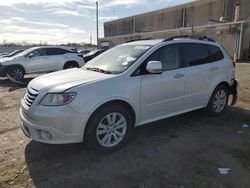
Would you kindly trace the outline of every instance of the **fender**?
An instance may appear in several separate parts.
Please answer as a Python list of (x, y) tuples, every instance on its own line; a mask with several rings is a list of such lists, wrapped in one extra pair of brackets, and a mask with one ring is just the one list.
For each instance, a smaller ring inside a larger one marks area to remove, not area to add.
[(136, 109), (135, 104), (131, 103), (133, 102), (125, 98), (121, 97), (117, 97), (119, 96), (115, 97), (112, 97), (105, 100), (103, 100), (99, 102), (94, 106), (91, 109), (91, 110), (87, 113), (92, 114), (100, 107), (105, 104), (109, 102), (115, 101), (119, 100), (118, 101), (126, 102), (125, 103), (129, 104), (134, 111), (135, 115), (135, 126), (138, 123), (140, 118), (139, 117), (139, 112), (137, 108)]
[(228, 84), (229, 86), (231, 85), (230, 80), (231, 82), (230, 77), (221, 76), (216, 79), (212, 81), (211, 86), (209, 89), (209, 92), (208, 101), (206, 101), (206, 105), (207, 105), (210, 99), (212, 94), (217, 86), (222, 83), (224, 82)]

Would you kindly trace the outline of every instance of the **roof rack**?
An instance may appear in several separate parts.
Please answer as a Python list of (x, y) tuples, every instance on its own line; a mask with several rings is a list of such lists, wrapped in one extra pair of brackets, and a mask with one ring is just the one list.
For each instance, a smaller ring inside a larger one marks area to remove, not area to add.
[(184, 39), (186, 38), (199, 40), (212, 42), (216, 42), (215, 40), (210, 38), (206, 36), (192, 35), (178, 35), (180, 36), (176, 36), (168, 38), (162, 41), (163, 42), (171, 41), (175, 39), (179, 39), (177, 38), (182, 39), (182, 38)]
[(133, 39), (125, 42), (126, 43), (138, 41), (145, 40), (150, 40), (152, 38), (150, 37), (146, 38)]

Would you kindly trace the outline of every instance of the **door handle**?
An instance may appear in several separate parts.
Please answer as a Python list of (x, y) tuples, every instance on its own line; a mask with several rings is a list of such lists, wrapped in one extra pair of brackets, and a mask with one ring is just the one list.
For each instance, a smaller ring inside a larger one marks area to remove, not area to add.
[(175, 78), (179, 78), (184, 77), (184, 74), (177, 74), (173, 77)]
[(218, 67), (212, 67), (211, 66), (210, 71), (214, 71), (218, 70)]

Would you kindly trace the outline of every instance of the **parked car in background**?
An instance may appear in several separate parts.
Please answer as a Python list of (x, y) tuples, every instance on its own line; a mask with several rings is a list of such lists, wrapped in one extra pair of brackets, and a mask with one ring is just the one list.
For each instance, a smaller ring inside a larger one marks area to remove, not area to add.
[(32, 73), (43, 73), (56, 71), (66, 69), (77, 67), (80, 67), (84, 65), (84, 60), (81, 54), (71, 49), (65, 47), (53, 46), (43, 46), (41, 47), (37, 47), (31, 48), (20, 53), (12, 57), (0, 59), (0, 72), (2, 76), (7, 74), (11, 77), (18, 81), (23, 79), (24, 75)]
[(87, 62), (92, 59), (99, 55), (105, 51), (104, 49), (98, 49), (94, 50), (85, 55), (84, 56), (84, 61)]
[(80, 50), (79, 53), (83, 55), (85, 55), (89, 53), (91, 51), (86, 49), (84, 50)]
[(4, 56), (9, 54), (6, 52), (2, 53), (0, 53), (0, 59), (3, 55)]
[(24, 49), (18, 49), (20, 50), (16, 50), (8, 54), (4, 55), (3, 54), (0, 58), (7, 58), (12, 57), (24, 51)]
[(20, 114), (22, 122), (21, 126), (24, 134), (34, 140), (45, 143), (56, 144), (81, 142), (85, 141), (92, 149), (104, 152), (109, 152), (119, 149), (128, 139), (134, 127), (194, 110), (205, 108), (210, 115), (219, 115), (226, 109), (229, 95), (233, 95), (233, 104), (237, 98), (237, 82), (235, 78), (235, 65), (229, 55), (221, 45), (213, 40), (206, 37), (191, 37), (178, 37), (162, 40), (147, 40), (128, 43), (117, 46), (105, 52), (84, 65), (81, 69), (60, 71), (39, 77), (30, 82), (25, 95), (21, 100)]

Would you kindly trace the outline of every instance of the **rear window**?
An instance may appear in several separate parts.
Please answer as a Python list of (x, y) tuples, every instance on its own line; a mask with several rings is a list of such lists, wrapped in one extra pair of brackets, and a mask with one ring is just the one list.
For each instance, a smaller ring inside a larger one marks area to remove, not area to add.
[(208, 45), (207, 46), (211, 57), (211, 61), (214, 61), (212, 62), (218, 61), (224, 59), (224, 56), (220, 48), (216, 46)]
[(192, 43), (184, 43), (186, 44), (182, 44), (182, 47), (183, 59), (186, 66), (191, 66), (200, 65), (204, 64), (218, 61), (224, 59), (224, 56), (220, 48), (216, 46), (204, 44)]
[(210, 55), (208, 50), (206, 46), (207, 45), (191, 43), (185, 43), (187, 44), (182, 44), (182, 48), (184, 61), (187, 67), (188, 66), (193, 66), (198, 65), (205, 64), (210, 62)]

